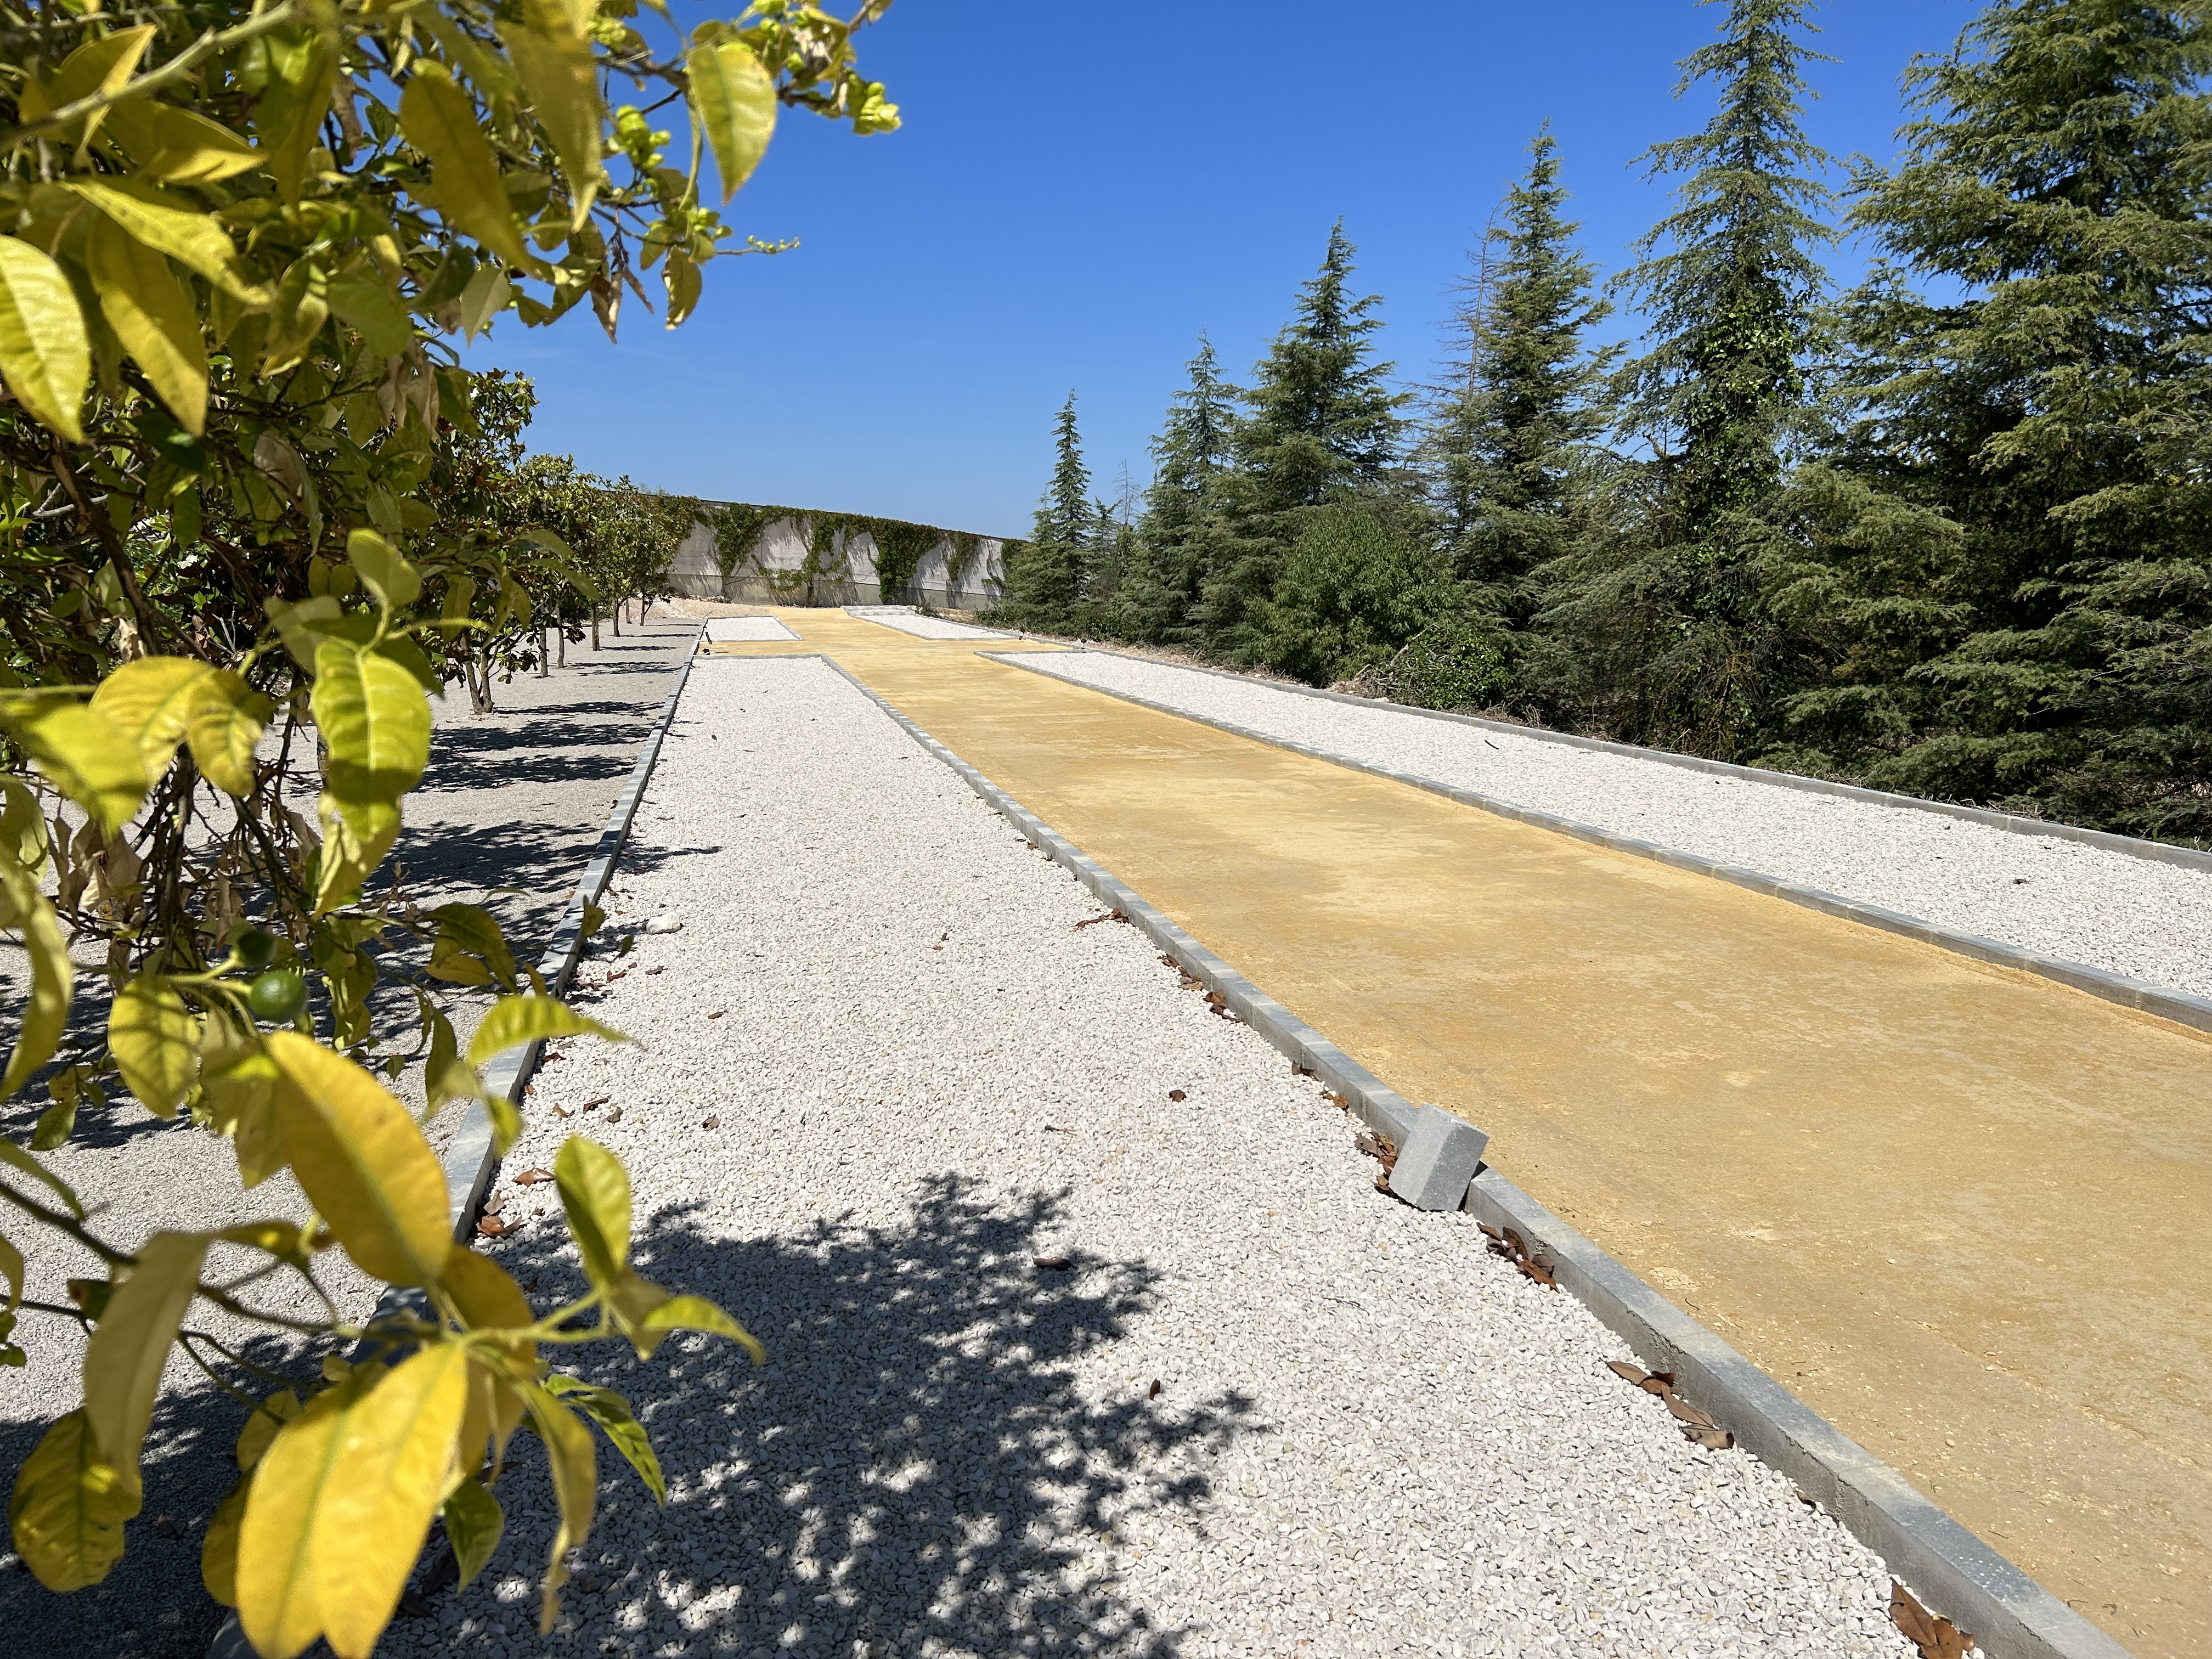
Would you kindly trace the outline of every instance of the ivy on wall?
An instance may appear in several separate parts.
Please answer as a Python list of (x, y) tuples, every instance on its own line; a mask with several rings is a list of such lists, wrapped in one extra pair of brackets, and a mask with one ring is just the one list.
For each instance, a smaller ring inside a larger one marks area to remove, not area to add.
[[(895, 604), (908, 592), (921, 562), (941, 543), (948, 544), (946, 586), (956, 592), (972, 573), (985, 538), (975, 534), (869, 515), (815, 511), (777, 505), (717, 502), (702, 515), (715, 536), (716, 562), (726, 581), (751, 562), (754, 570), (779, 598), (805, 597), (799, 602), (812, 603), (816, 582), (835, 571), (855, 535), (868, 535), (873, 548), (873, 570), (882, 599)], [(767, 527), (781, 520), (792, 520), (807, 541), (807, 556), (796, 569), (776, 569), (760, 563), (755, 556)]]

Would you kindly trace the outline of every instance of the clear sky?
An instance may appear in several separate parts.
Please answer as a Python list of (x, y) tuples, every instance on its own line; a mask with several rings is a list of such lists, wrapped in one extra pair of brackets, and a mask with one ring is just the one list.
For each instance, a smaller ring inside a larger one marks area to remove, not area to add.
[[(788, 112), (760, 170), (728, 212), (739, 234), (799, 240), (796, 252), (714, 262), (698, 313), (673, 334), (629, 305), (619, 346), (610, 346), (586, 306), (549, 331), (525, 331), (510, 318), (471, 357), (532, 374), (543, 398), (531, 442), (599, 471), (701, 496), (862, 512), (995, 534), (1024, 534), (1051, 462), (1049, 421), (1074, 389), (1089, 461), (1109, 497), (1124, 464), (1140, 486), (1150, 475), (1146, 446), (1204, 329), (1240, 378), (1284, 321), (1340, 215), (1358, 248), (1362, 291), (1384, 295), (1382, 349), (1409, 381), (1433, 375), (1452, 282), (1541, 120), (1553, 120), (1589, 255), (1606, 272), (1666, 207), (1665, 189), (1632, 164), (1646, 145), (1702, 125), (1710, 99), (1672, 100), (1675, 61), (1710, 37), (1723, 9), (1677, 0), (1413, 0), (1355, 6), (1318, 0), (902, 0), (862, 40), (865, 64), (903, 109), (904, 130), (869, 138)], [(1899, 72), (1914, 52), (1945, 50), (1978, 8), (1968, 0), (1831, 0), (1816, 16), (1836, 64), (1814, 64), (1814, 136), (1838, 155), (1892, 153)]]

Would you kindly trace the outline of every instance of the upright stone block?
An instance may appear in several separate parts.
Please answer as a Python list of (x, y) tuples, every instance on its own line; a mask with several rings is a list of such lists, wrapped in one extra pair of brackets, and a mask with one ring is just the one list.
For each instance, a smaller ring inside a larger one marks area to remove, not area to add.
[(1425, 1103), (1417, 1115), (1412, 1132), (1401, 1147), (1389, 1179), (1391, 1193), (1424, 1211), (1445, 1212), (1459, 1210), (1487, 1146), (1489, 1136), (1456, 1115)]

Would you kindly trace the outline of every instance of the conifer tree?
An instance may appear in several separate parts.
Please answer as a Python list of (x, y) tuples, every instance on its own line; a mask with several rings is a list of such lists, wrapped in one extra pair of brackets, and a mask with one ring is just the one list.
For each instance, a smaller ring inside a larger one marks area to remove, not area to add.
[(1351, 297), (1353, 248), (1340, 222), (1332, 229), (1321, 270), (1302, 289), (1295, 314), (1255, 370), (1255, 384), (1245, 398), (1250, 412), (1236, 431), (1234, 471), (1217, 489), (1228, 526), (1203, 586), (1198, 619), (1202, 642), (1218, 655), (1243, 657), (1255, 647), (1255, 608), (1271, 592), (1282, 562), (1310, 509), (1326, 501), (1383, 488), (1398, 451), (1404, 396), (1389, 390), (1389, 364), (1373, 362), (1370, 337), (1382, 325), (1372, 313), (1380, 296)]
[(1239, 390), (1220, 378), (1215, 349), (1202, 333), (1198, 354), (1188, 363), (1189, 385), (1174, 397), (1160, 434), (1152, 443), (1156, 472), (1132, 542), (1129, 564), (1111, 613), (1110, 630), (1115, 636), (1145, 643), (1179, 643), (1186, 641), (1204, 576), (1212, 565), (1220, 528), (1216, 481), (1231, 459)]
[[(1881, 785), (2010, 805), (2139, 833), (2202, 839), (2212, 834), (2212, 22), (2203, 4), (2142, 0), (1997, 0), (1969, 27), (1954, 53), (1916, 61), (1906, 83), (1916, 112), (1899, 167), (1860, 177), (1856, 221), (1893, 258), (1845, 307), (1846, 389), (1858, 404), (1843, 459), (1857, 476), (1955, 524), (1956, 541), (1926, 574), (1900, 586), (1898, 562), (1840, 548), (1814, 573), (1830, 591), (1819, 618), (1832, 633), (1832, 680), (1790, 706), (1808, 741)], [(1934, 296), (1912, 291), (1911, 277), (1933, 279)]]
[(1502, 205), (1503, 224), (1487, 233), (1475, 278), (1463, 286), (1474, 296), (1459, 319), (1466, 353), (1462, 374), (1438, 410), (1426, 445), (1448, 553), (1480, 607), (1504, 619), (1524, 620), (1531, 607), (1529, 573), (1565, 554), (1577, 531), (1578, 477), (1587, 470), (1589, 448), (1611, 424), (1606, 382), (1613, 352), (1588, 349), (1586, 331), (1610, 312), (1592, 289), (1593, 269), (1575, 246), (1578, 225), (1566, 220), (1557, 145), (1547, 125), (1530, 146), (1531, 166)]
[(1077, 397), (1073, 391), (1054, 420), (1055, 467), (1034, 518), (1032, 537), (1011, 556), (1006, 574), (1006, 603), (999, 614), (1015, 625), (1045, 632), (1067, 633), (1078, 626), (1078, 608), (1085, 595), (1087, 556), (1094, 538), (1096, 515), (1090, 493), (1091, 474), (1084, 461), (1075, 408)]

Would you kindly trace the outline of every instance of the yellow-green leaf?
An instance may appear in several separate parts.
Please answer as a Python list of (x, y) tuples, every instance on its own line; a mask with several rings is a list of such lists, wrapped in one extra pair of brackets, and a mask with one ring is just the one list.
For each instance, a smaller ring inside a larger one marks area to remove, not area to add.
[(264, 1659), (293, 1659), (322, 1633), (323, 1618), (313, 1569), (318, 1518), (339, 1467), (353, 1410), (384, 1374), (384, 1367), (370, 1364), (354, 1367), (337, 1384), (316, 1395), (295, 1418), (283, 1425), (254, 1467), (237, 1547), (234, 1589), (243, 1632)]
[(713, 1302), (696, 1295), (673, 1295), (644, 1316), (641, 1327), (650, 1331), (695, 1330), (726, 1337), (740, 1344), (757, 1364), (765, 1364), (765, 1348), (757, 1339)]
[(726, 203), (746, 180), (763, 155), (773, 132), (778, 108), (774, 82), (757, 56), (740, 41), (694, 46), (686, 58), (690, 104), (713, 151)]
[(325, 639), (337, 635), (344, 617), (337, 598), (324, 592), (289, 605), (273, 597), (264, 600), (264, 611), (283, 641), (287, 651), (301, 668), (313, 670), (317, 649)]
[(665, 1480), (647, 1433), (635, 1417), (625, 1400), (615, 1391), (587, 1383), (570, 1375), (556, 1372), (546, 1378), (544, 1387), (597, 1423), (661, 1505), (665, 1505)]
[(279, 1390), (260, 1402), (241, 1429), (235, 1448), (235, 1459), (240, 1472), (251, 1474), (284, 1425), (300, 1416), (303, 1408), (295, 1391), (288, 1389)]
[(603, 175), (601, 159), (604, 115), (592, 42), (583, 28), (589, 17), (558, 0), (524, 0), (522, 23), (500, 25), (499, 33), (532, 103), (536, 118), (548, 137), (570, 189), (572, 228), (583, 224)]
[(197, 1077), (199, 1056), (199, 1026), (181, 996), (158, 974), (149, 970), (134, 978), (113, 1000), (108, 1025), (109, 1045), (126, 1087), (157, 1117), (171, 1117), (190, 1091)]
[(20, 1251), (3, 1237), (0, 1237), (0, 1276), (7, 1279), (9, 1291), (4, 1310), (11, 1312), (20, 1304), (24, 1292), (25, 1277), (25, 1264)]
[(0, 235), (0, 376), (20, 404), (43, 424), (74, 445), (83, 441), (80, 412), (91, 371), (90, 343), (76, 296), (59, 267), (45, 252), (16, 237)]
[(120, 102), (107, 112), (107, 131), (129, 154), (137, 174), (168, 183), (198, 185), (214, 183), (258, 167), (264, 158), (247, 142), (220, 124), (190, 111), (140, 98)]
[(464, 1479), (445, 1502), (442, 1512), (447, 1538), (454, 1552), (459, 1574), (455, 1594), (465, 1589), (492, 1557), (503, 1533), (504, 1514), (493, 1495), (474, 1478)]
[(86, 265), (106, 320), (179, 425), (196, 438), (204, 434), (210, 373), (198, 309), (174, 277), (167, 258), (125, 232), (111, 218), (95, 217), (86, 234)]
[(532, 264), (511, 209), (497, 160), (481, 129), (473, 101), (434, 60), (417, 58), (409, 76), (398, 112), (407, 142), (429, 158), (432, 167), (431, 197), (441, 215), (511, 264), (527, 266)]
[(9, 1506), (10, 1534), (16, 1553), (46, 1589), (63, 1594), (100, 1582), (124, 1553), (125, 1522), (137, 1514), (141, 1502), (138, 1489), (100, 1459), (83, 1408), (57, 1420), (20, 1468)]
[(56, 1050), (66, 1027), (72, 995), (74, 969), (56, 915), (35, 879), (4, 848), (0, 846), (0, 887), (22, 933), (31, 969), (30, 999), (20, 1018), (15, 1045), (0, 1083), (0, 1100), (11, 1097)]
[(163, 1368), (193, 1294), (210, 1240), (207, 1233), (156, 1231), (138, 1249), (137, 1263), (112, 1293), (90, 1338), (83, 1360), (84, 1409), (102, 1459), (134, 1484)]
[(308, 155), (319, 142), (319, 130), (332, 101), (337, 60), (330, 40), (319, 30), (301, 29), (265, 37), (266, 83), (256, 105), (252, 119), (267, 148), (270, 173), (277, 183), (279, 197), (289, 205), (300, 198)]
[(93, 711), (106, 717), (138, 747), (143, 771), (149, 779), (161, 777), (185, 735), (200, 685), (216, 673), (208, 665), (183, 658), (151, 655), (125, 663), (110, 672), (95, 690), (88, 704)]
[(185, 737), (200, 772), (217, 787), (237, 797), (250, 796), (256, 784), (255, 750), (275, 705), (233, 670), (211, 670), (195, 683), (187, 710)]
[(234, 1607), (236, 1603), (236, 1563), (238, 1540), (248, 1495), (249, 1483), (243, 1479), (234, 1483), (217, 1505), (204, 1536), (200, 1568), (204, 1586), (220, 1606)]
[(502, 996), (485, 1015), (471, 1039), (468, 1053), (470, 1063), (481, 1066), (504, 1050), (536, 1040), (581, 1034), (623, 1042), (621, 1034), (578, 1013), (556, 1000), (537, 996)]
[(418, 783), (428, 760), (432, 723), (428, 698), (414, 676), (398, 661), (342, 640), (324, 639), (315, 652), (316, 678), (311, 699), (312, 712), (330, 757), (326, 784), (343, 811), (358, 802), (392, 805)]
[(571, 1135), (556, 1158), (555, 1170), (559, 1194), (588, 1277), (595, 1285), (613, 1284), (626, 1267), (631, 1223), (631, 1195), (627, 1173), (612, 1153), (584, 1136)]
[(155, 186), (120, 179), (100, 181), (79, 178), (61, 182), (61, 186), (93, 204), (124, 230), (146, 246), (173, 258), (234, 298), (252, 306), (267, 302), (267, 293), (251, 281), (229, 234), (218, 220), (185, 197), (173, 196)]
[(550, 1633), (558, 1612), (558, 1590), (567, 1579), (565, 1559), (568, 1550), (582, 1543), (588, 1535), (594, 1507), (596, 1487), (595, 1451), (589, 1430), (543, 1388), (533, 1386), (525, 1389), (532, 1420), (547, 1448), (561, 1519), (550, 1553), (540, 1621), (540, 1634)]
[(403, 609), (414, 604), (422, 592), (422, 580), (415, 567), (399, 555), (380, 533), (372, 529), (355, 529), (349, 533), (348, 558), (364, 585), (387, 606)]
[(0, 1162), (41, 1182), (58, 1196), (74, 1218), (82, 1220), (85, 1213), (84, 1207), (71, 1188), (13, 1142), (0, 1139)]
[(450, 1246), (451, 1228), (446, 1180), (438, 1159), (404, 1105), (358, 1065), (295, 1032), (278, 1031), (265, 1041), (277, 1070), (276, 1108), (290, 1161), (301, 1186), (353, 1260), (370, 1274), (390, 1284), (427, 1285), (438, 1279)]
[(216, 1131), (232, 1139), (242, 1187), (250, 1190), (283, 1167), (287, 1158), (274, 1098), (277, 1073), (275, 1063), (252, 1034), (235, 1030), (226, 1018), (210, 1018), (204, 1033), (200, 1085)]
[(30, 755), (42, 774), (112, 833), (128, 823), (143, 799), (149, 782), (140, 750), (131, 736), (88, 705), (40, 697), (13, 697), (0, 693), (0, 722)]
[[(58, 67), (51, 81), (42, 89), (49, 109), (57, 109), (96, 93), (114, 92), (126, 84), (157, 30), (155, 25), (142, 25), (88, 41), (73, 51)], [(82, 137), (88, 140), (113, 112), (112, 108), (95, 112), (86, 120)]]
[(318, 816), (323, 839), (314, 913), (319, 916), (355, 900), (367, 876), (378, 866), (396, 842), (402, 821), (398, 805), (362, 801), (345, 807), (327, 790), (318, 797)]

